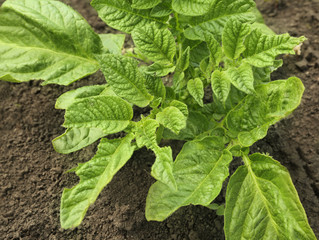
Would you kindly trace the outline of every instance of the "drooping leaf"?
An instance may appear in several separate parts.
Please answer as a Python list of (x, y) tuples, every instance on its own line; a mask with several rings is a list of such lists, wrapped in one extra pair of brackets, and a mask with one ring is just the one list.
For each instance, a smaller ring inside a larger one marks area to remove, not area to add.
[(234, 67), (227, 69), (226, 74), (227, 74), (230, 81), (237, 89), (246, 93), (247, 94), (254, 94), (255, 90), (254, 89), (254, 77), (253, 73), (252, 68), (249, 64), (245, 63), (236, 68)]
[(67, 129), (65, 133), (60, 136), (56, 138), (52, 141), (53, 146), (56, 151), (63, 154), (67, 154), (81, 149), (93, 143), (106, 135), (103, 131), (102, 129), (96, 128), (89, 128), (84, 127), (80, 128), (73, 128)]
[(94, 96), (96, 97), (85, 98), (74, 103), (66, 109), (64, 127), (69, 128), (97, 128), (102, 130), (106, 134), (110, 134), (118, 132), (124, 130), (128, 125), (133, 116), (133, 112), (132, 108), (129, 103), (116, 96)]
[(187, 84), (187, 88), (190, 94), (202, 108), (203, 106), (204, 88), (203, 82), (198, 78), (193, 79), (189, 80)]
[(201, 140), (187, 142), (184, 146), (174, 162), (173, 169), (173, 174), (176, 180), (177, 190), (173, 190), (161, 182), (157, 182), (150, 187), (146, 202), (146, 216), (147, 220), (163, 221), (175, 211), (179, 208), (190, 204), (207, 206), (215, 199), (220, 192), (224, 181), (229, 174), (228, 170), (228, 166), (232, 158), (231, 154), (226, 150), (223, 150), (224, 146), (220, 138), (208, 137)]
[(132, 33), (132, 37), (135, 44), (139, 51), (151, 60), (157, 63), (164, 64), (172, 64), (176, 51), (176, 46), (174, 38), (171, 32), (166, 28), (162, 29), (158, 28), (155, 24), (150, 24), (145, 26), (144, 26), (134, 30)]
[(251, 11), (255, 5), (254, 0), (217, 0), (213, 1), (209, 12), (203, 16), (193, 17), (189, 22), (191, 26), (185, 30), (185, 35), (188, 39), (195, 40), (205, 40), (204, 32), (208, 32), (214, 35), (217, 41), (221, 42), (221, 36), (222, 30), (228, 19), (232, 17), (243, 22), (251, 22), (255, 17)]
[(107, 85), (93, 85), (91, 86), (86, 86), (72, 90), (66, 92), (60, 96), (59, 97), (56, 102), (55, 107), (57, 109), (65, 109), (67, 108), (76, 101), (80, 99), (98, 95), (102, 93), (107, 87)]
[(102, 41), (103, 45), (110, 53), (115, 54), (121, 54), (122, 50), (125, 40), (125, 34), (101, 34), (99, 35)]
[(290, 114), (300, 103), (304, 88), (302, 82), (297, 77), (292, 77), (286, 80), (279, 80), (265, 84), (259, 85), (256, 89), (256, 95), (247, 95), (234, 109), (230, 111), (226, 118), (227, 127), (232, 135), (237, 136), (242, 146), (248, 147), (258, 140), (266, 136), (268, 127)]
[(308, 223), (306, 214), (302, 206), (287, 169), (268, 156), (260, 154), (254, 154), (247, 159), (248, 165), (240, 167), (231, 178), (227, 188), (225, 216), (225, 231), (226, 239), (236, 240), (243, 239), (304, 239), (315, 240), (316, 238)]
[(122, 56), (122, 55), (105, 54), (101, 56), (100, 55), (99, 60), (102, 71), (106, 77), (107, 82), (112, 88), (115, 93), (119, 96), (124, 98), (130, 102), (140, 107), (146, 107), (152, 99), (152, 97), (147, 91), (145, 85), (145, 79), (143, 75), (138, 68), (138, 61), (132, 58)]
[(304, 37), (300, 37), (298, 38), (292, 37), (288, 34), (277, 35), (273, 35), (263, 34), (260, 29), (255, 29), (246, 37), (244, 44), (246, 48), (245, 52), (243, 54), (246, 59), (243, 60), (256, 67), (264, 67), (273, 65), (276, 57), (281, 54), (295, 54), (293, 48), (307, 39)]
[(41, 84), (54, 84), (67, 85), (75, 81), (93, 73), (99, 69), (99, 65), (94, 56), (96, 54), (100, 54), (102, 50), (102, 44), (99, 37), (84, 19), (84, 18), (72, 9), (59, 1), (39, 0), (8, 0), (0, 7), (0, 80), (15, 82), (22, 82), (32, 80), (46, 80)]
[(208, 0), (172, 0), (172, 6), (173, 10), (180, 14), (190, 16), (198, 16), (206, 14), (210, 9), (212, 1)]
[(241, 23), (240, 21), (231, 18), (226, 24), (223, 30), (222, 39), (222, 43), (224, 52), (227, 57), (231, 59), (235, 59), (239, 58), (240, 54), (245, 51), (244, 41), (245, 37), (249, 34), (250, 30), (250, 25), (246, 23)]
[(177, 134), (181, 131), (180, 130), (186, 127), (186, 119), (187, 119), (184, 115), (178, 108), (171, 106), (166, 108), (162, 111), (160, 112), (156, 115), (156, 120), (166, 128), (170, 129), (172, 131)]
[(140, 148), (144, 146), (148, 148), (149, 149), (155, 149), (159, 146), (157, 146), (156, 135), (156, 131), (159, 126), (159, 124), (156, 120), (152, 119), (148, 119), (144, 120), (142, 119), (138, 124), (136, 135), (136, 142), (138, 147)]
[(131, 157), (135, 148), (131, 144), (133, 137), (132, 135), (128, 135), (122, 139), (109, 140), (107, 139), (102, 139), (98, 147), (98, 150), (95, 156), (89, 161), (83, 164), (79, 164), (75, 171), (80, 178), (79, 184), (70, 189), (64, 189), (61, 200), (60, 215), (60, 220), (62, 228), (66, 229), (75, 227), (79, 225), (84, 217), (89, 206), (94, 203), (99, 194), (106, 185), (111, 181), (113, 177), (118, 171)]
[(136, 9), (147, 9), (152, 8), (159, 4), (162, 1), (160, 0), (132, 0), (132, 4), (131, 6)]
[(92, 0), (91, 4), (97, 11), (100, 18), (110, 26), (114, 28), (127, 33), (131, 33), (134, 29), (138, 29), (154, 22), (161, 25), (166, 25), (166, 20), (162, 18), (158, 18), (150, 16), (150, 9), (144, 10), (143, 9), (139, 10), (133, 9), (131, 6), (131, 0)]
[(224, 104), (225, 104), (231, 89), (231, 83), (228, 75), (224, 72), (218, 71), (220, 70), (215, 70), (212, 74), (211, 79), (211, 83), (212, 89), (217, 98)]

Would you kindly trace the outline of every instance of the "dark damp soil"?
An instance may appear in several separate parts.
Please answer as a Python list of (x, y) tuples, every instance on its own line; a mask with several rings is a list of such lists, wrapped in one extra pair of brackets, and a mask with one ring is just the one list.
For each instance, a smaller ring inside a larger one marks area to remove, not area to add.
[[(78, 180), (74, 174), (64, 174), (65, 171), (74, 167), (80, 162), (85, 162), (93, 155), (97, 145), (90, 146), (78, 152), (68, 155), (62, 155), (55, 152), (51, 144), (51, 140), (62, 133), (63, 111), (54, 110), (55, 99), (67, 90), (92, 83), (103, 83), (104, 79), (100, 72), (68, 87), (48, 86), (43, 87), (37, 82), (18, 84), (0, 82), (0, 239), (28, 239), (32, 240), (43, 239), (71, 239), (78, 240), (83, 239), (140, 240), (144, 239), (159, 240), (193, 240), (224, 239), (223, 230), (223, 218), (203, 207), (191, 206), (182, 208), (162, 223), (146, 221), (144, 215), (145, 200), (148, 189), (154, 181), (150, 175), (150, 168), (154, 160), (154, 154), (144, 149), (139, 150), (103, 191), (97, 201), (89, 210), (81, 226), (73, 230), (61, 230), (59, 223), (59, 203), (63, 188), (73, 186)], [(302, 48), (302, 56), (284, 56), (285, 65), (273, 75), (274, 79), (282, 79), (294, 75), (300, 77), (304, 82), (306, 89), (301, 106), (289, 117), (270, 129), (268, 136), (253, 147), (254, 151), (267, 152), (288, 168), (308, 216), (309, 221), (317, 236), (319, 236), (319, 34), (319, 0), (290, 0), (267, 2), (257, 0), (258, 5), (263, 14), (268, 25), (278, 33), (288, 32), (294, 36), (306, 35), (308, 39)], [(112, 31), (95, 15), (95, 11), (88, 4), (89, 0), (64, 0), (80, 12), (99, 33)], [(172, 146), (176, 152), (182, 145), (174, 141)], [(219, 199), (223, 199), (224, 191)]]

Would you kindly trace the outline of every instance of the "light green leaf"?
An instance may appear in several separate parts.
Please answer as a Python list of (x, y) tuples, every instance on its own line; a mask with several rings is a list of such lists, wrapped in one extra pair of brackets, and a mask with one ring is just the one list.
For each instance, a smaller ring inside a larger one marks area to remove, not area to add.
[(80, 178), (79, 184), (70, 189), (64, 189), (61, 200), (60, 215), (60, 220), (62, 228), (66, 229), (75, 227), (79, 225), (84, 217), (89, 206), (94, 203), (102, 189), (111, 181), (113, 177), (118, 171), (131, 157), (135, 148), (130, 144), (133, 138), (131, 134), (122, 139), (110, 140), (106, 139), (102, 139), (98, 147), (98, 150), (95, 156), (89, 161), (83, 164), (79, 164), (75, 172)]
[(182, 102), (177, 100), (173, 100), (169, 105), (177, 108), (182, 112), (185, 117), (188, 117), (189, 111), (188, 113), (188, 108), (186, 104)]
[(165, 76), (174, 71), (176, 67), (175, 66), (171, 64), (167, 65), (163, 65), (158, 63), (154, 63), (147, 68), (146, 72), (149, 74), (154, 74), (159, 77), (161, 77)]
[(209, 57), (209, 61), (213, 66), (214, 67), (218, 66), (220, 62), (223, 55), (222, 50), (222, 48), (213, 35), (209, 33), (205, 33), (205, 40), (210, 53)]
[(172, 3), (172, 7), (174, 11), (180, 14), (186, 15), (189, 16), (198, 16), (206, 14), (209, 11), (212, 4), (212, 1), (208, 0), (173, 0)]
[(144, 75), (146, 80), (145, 82), (146, 88), (150, 94), (156, 98), (162, 98), (162, 100), (164, 100), (166, 96), (166, 90), (163, 82), (161, 78), (146, 74)]
[(147, 9), (152, 8), (159, 4), (160, 2), (161, 4), (161, 0), (132, 0), (132, 4), (131, 6), (136, 9)]
[(159, 147), (155, 150), (156, 158), (155, 162), (152, 167), (151, 174), (155, 179), (165, 184), (170, 188), (174, 190), (178, 189), (177, 188), (175, 179), (173, 175), (173, 164), (172, 149), (169, 147), (159, 148)]
[(102, 41), (103, 45), (110, 53), (115, 54), (120, 54), (122, 53), (122, 49), (125, 41), (125, 34), (101, 34), (99, 35)]
[(171, 106), (164, 109), (164, 110), (156, 115), (156, 120), (166, 128), (170, 129), (172, 131), (177, 134), (181, 131), (180, 130), (186, 127), (186, 119), (187, 119), (184, 115), (178, 108)]
[(124, 130), (128, 125), (133, 116), (133, 112), (132, 108), (130, 104), (118, 97), (114, 96), (96, 96), (77, 101), (67, 108), (65, 115), (65, 121), (63, 126), (67, 128), (97, 128), (103, 130), (104, 134), (110, 134), (118, 132)]
[(144, 107), (148, 105), (152, 99), (152, 96), (148, 94), (145, 85), (145, 79), (143, 75), (138, 68), (138, 61), (132, 58), (126, 57), (119, 55), (105, 54), (99, 57), (99, 61), (101, 66), (101, 69), (105, 76), (108, 83), (112, 88), (115, 93), (119, 96), (124, 98), (130, 102), (140, 107)]
[(250, 25), (246, 23), (242, 23), (239, 21), (235, 19), (231, 19), (229, 20), (228, 20), (224, 28), (222, 36), (222, 43), (224, 52), (227, 57), (231, 59), (235, 59), (239, 58), (241, 53), (245, 51), (244, 41), (245, 37), (249, 34), (250, 30)]
[(297, 77), (292, 77), (286, 80), (280, 80), (260, 85), (256, 89), (256, 95), (248, 95), (232, 110), (227, 114), (226, 121), (227, 127), (232, 135), (237, 136), (242, 146), (248, 147), (258, 140), (266, 136), (268, 127), (290, 114), (300, 103), (304, 88), (302, 82)]
[(137, 126), (136, 137), (136, 142), (138, 147), (140, 148), (144, 146), (145, 146), (149, 149), (155, 149), (159, 146), (157, 146), (156, 135), (156, 131), (159, 126), (159, 124), (156, 120), (152, 119), (145, 119), (147, 120), (142, 119), (138, 124)]
[(247, 94), (254, 94), (255, 90), (254, 89), (254, 77), (253, 73), (252, 68), (249, 64), (245, 63), (236, 68), (234, 67), (227, 69), (226, 74), (227, 74), (230, 81), (237, 89), (246, 93)]
[(176, 65), (177, 65), (176, 70), (179, 72), (183, 72), (187, 70), (189, 66), (190, 60), (190, 46), (188, 46), (181, 55)]
[(215, 0), (212, 4), (209, 12), (203, 16), (194, 17), (189, 21), (191, 26), (185, 30), (185, 37), (192, 40), (205, 40), (204, 32), (208, 32), (214, 35), (217, 41), (221, 42), (221, 36), (222, 30), (227, 21), (231, 18), (235, 18), (243, 22), (250, 22), (254, 20), (255, 16), (251, 11), (255, 5), (254, 0)]
[(173, 190), (161, 182), (157, 182), (150, 187), (146, 202), (146, 216), (147, 220), (163, 221), (175, 211), (179, 208), (190, 204), (207, 206), (217, 197), (221, 190), (223, 182), (229, 174), (228, 170), (228, 166), (232, 159), (231, 153), (224, 149), (221, 139), (212, 137), (208, 137), (201, 140), (188, 142), (184, 146), (174, 162), (173, 169), (173, 174), (175, 178), (177, 186), (177, 190)]
[(153, 17), (166, 17), (170, 15), (173, 12), (171, 8), (171, 1), (169, 0), (163, 0), (163, 2), (154, 7), (151, 11), (150, 15)]
[(67, 154), (81, 149), (93, 143), (97, 140), (105, 136), (106, 135), (103, 131), (102, 129), (96, 128), (89, 128), (84, 127), (80, 128), (73, 128), (67, 129), (65, 133), (60, 136), (56, 138), (52, 141), (53, 146), (56, 151), (63, 154)]
[(240, 167), (230, 179), (227, 189), (226, 198), (225, 221), (225, 231), (226, 239), (232, 240), (247, 239), (265, 239), (269, 240), (280, 239), (300, 239), (315, 240), (316, 238), (308, 223), (306, 214), (302, 206), (287, 169), (268, 156), (257, 153), (250, 156), (246, 161), (248, 165)]
[(59, 97), (56, 102), (55, 107), (57, 109), (65, 109), (67, 108), (76, 101), (80, 99), (98, 95), (102, 93), (107, 87), (107, 85), (93, 85), (91, 86), (86, 86), (72, 90), (66, 92), (60, 96)]
[(187, 84), (187, 88), (190, 94), (202, 108), (203, 106), (204, 88), (203, 82), (198, 78), (193, 79), (189, 80)]
[(172, 34), (168, 29), (164, 28), (160, 29), (154, 24), (150, 24), (143, 27), (136, 29), (132, 32), (132, 37), (135, 44), (139, 51), (151, 60), (157, 63), (164, 64), (172, 64), (174, 57), (176, 53), (176, 46), (174, 38)]
[(281, 54), (295, 54), (293, 48), (307, 39), (304, 37), (295, 38), (288, 35), (290, 34), (273, 35), (263, 34), (260, 29), (255, 29), (246, 37), (244, 44), (246, 48), (245, 52), (243, 54), (246, 59), (243, 60), (256, 67), (264, 67), (273, 65), (276, 57)]
[(131, 8), (131, 0), (92, 0), (91, 4), (97, 11), (100, 18), (110, 26), (114, 28), (127, 33), (131, 33), (133, 30), (141, 28), (154, 22), (161, 25), (166, 25), (166, 21), (165, 18), (155, 18), (150, 15), (150, 10), (138, 10)]
[(84, 19), (84, 18), (72, 9), (59, 1), (37, 0), (8, 0), (0, 7), (0, 80), (15, 82), (22, 82), (32, 80), (46, 80), (41, 84), (54, 84), (67, 85), (75, 81), (93, 73), (99, 69), (99, 65), (94, 56), (102, 52), (102, 43), (98, 36)]
[(228, 75), (224, 72), (218, 71), (220, 70), (215, 70), (212, 74), (211, 79), (211, 83), (212, 89), (218, 100), (225, 104), (231, 89), (231, 83)]

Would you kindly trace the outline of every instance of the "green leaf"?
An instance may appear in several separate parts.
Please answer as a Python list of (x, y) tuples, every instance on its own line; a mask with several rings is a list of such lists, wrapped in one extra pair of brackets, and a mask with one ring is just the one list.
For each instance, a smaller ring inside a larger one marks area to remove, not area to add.
[[(206, 43), (204, 42), (202, 42), (202, 43), (194, 45), (192, 49), (191, 47), (190, 58), (190, 62), (193, 66), (197, 67), (199, 66), (201, 61), (207, 57), (210, 56), (210, 52), (208, 48)], [(192, 41), (191, 44), (196, 43)]]
[(84, 127), (80, 128), (73, 128), (67, 129), (65, 133), (60, 136), (56, 138), (52, 141), (53, 146), (56, 151), (63, 154), (67, 154), (81, 149), (93, 143), (97, 140), (105, 136), (106, 135), (103, 131), (102, 129), (96, 128), (89, 128)]
[(245, 52), (243, 54), (246, 59), (243, 60), (256, 67), (264, 67), (273, 65), (276, 57), (281, 54), (295, 54), (293, 48), (307, 39), (304, 37), (295, 38), (288, 35), (290, 34), (273, 35), (263, 34), (260, 29), (255, 29), (246, 37), (244, 44), (246, 48)]
[(162, 98), (162, 100), (164, 100), (166, 96), (166, 90), (163, 82), (161, 78), (154, 76), (146, 74), (144, 75), (146, 80), (145, 82), (146, 88), (150, 94), (156, 98)]
[(255, 17), (251, 11), (255, 5), (254, 0), (215, 0), (212, 4), (208, 13), (204, 16), (192, 17), (189, 22), (191, 26), (185, 30), (185, 37), (192, 40), (205, 40), (204, 32), (208, 32), (214, 35), (217, 41), (221, 42), (221, 36), (222, 30), (227, 21), (231, 18), (235, 18), (243, 22), (251, 22)]
[(222, 72), (218, 70), (215, 70), (212, 74), (211, 79), (211, 83), (212, 89), (218, 100), (225, 104), (231, 89), (231, 83), (229, 77), (226, 73), (227, 72)]
[(174, 11), (180, 14), (186, 15), (189, 16), (198, 16), (206, 14), (209, 10), (211, 5), (212, 5), (210, 0), (173, 0), (172, 3), (172, 7)]
[(115, 54), (120, 54), (122, 53), (122, 49), (125, 41), (125, 34), (101, 34), (99, 35), (102, 41), (103, 45), (110, 53)]
[(222, 47), (220, 45), (217, 41), (212, 34), (206, 33), (205, 36), (205, 40), (210, 53), (209, 58), (210, 62), (213, 66), (214, 67), (218, 66), (220, 62), (223, 55), (222, 51)]
[(97, 128), (102, 130), (106, 134), (110, 134), (118, 132), (124, 130), (128, 125), (133, 116), (133, 112), (132, 108), (130, 104), (118, 97), (114, 96), (96, 96), (94, 97), (86, 98), (78, 101), (74, 103), (66, 109), (64, 127), (69, 128)]
[(37, 0), (6, 0), (0, 9), (0, 80), (15, 82), (22, 82), (32, 80), (46, 80), (41, 84), (54, 84), (67, 85), (75, 81), (93, 73), (99, 69), (99, 65), (94, 56), (102, 52), (102, 44), (99, 37), (84, 19), (83, 17), (69, 7), (59, 1)]
[(177, 134), (181, 131), (180, 130), (186, 127), (186, 119), (187, 119), (184, 115), (178, 108), (171, 106), (164, 109), (164, 110), (156, 115), (156, 120), (166, 128), (170, 129), (172, 131)]
[(156, 120), (152, 119), (145, 119), (147, 120), (142, 119), (138, 124), (137, 130), (136, 133), (136, 142), (138, 147), (140, 148), (144, 146), (145, 146), (149, 149), (155, 149), (159, 146), (157, 146), (156, 135), (156, 131), (159, 126), (159, 124)]
[(131, 0), (92, 0), (91, 4), (97, 11), (100, 18), (110, 26), (114, 28), (127, 33), (131, 33), (133, 30), (141, 28), (154, 22), (161, 25), (166, 25), (166, 21), (162, 18), (155, 18), (150, 15), (150, 10), (138, 10), (131, 8)]
[(130, 144), (133, 138), (131, 134), (122, 139), (110, 140), (106, 139), (102, 139), (98, 147), (98, 150), (95, 156), (89, 161), (83, 164), (79, 164), (75, 172), (80, 178), (79, 184), (70, 189), (64, 189), (61, 200), (60, 215), (61, 226), (65, 229), (73, 228), (79, 225), (84, 217), (89, 206), (94, 203), (102, 189), (111, 181), (113, 177), (118, 171), (131, 157), (135, 148)]
[(250, 25), (246, 23), (242, 23), (239, 21), (235, 19), (230, 19), (226, 24), (223, 31), (222, 38), (222, 43), (224, 52), (227, 57), (231, 59), (235, 59), (239, 58), (241, 53), (245, 51), (244, 41), (245, 37), (249, 34), (250, 30)]
[(144, 107), (148, 105), (152, 99), (152, 96), (148, 94), (145, 85), (145, 79), (143, 75), (138, 68), (138, 61), (132, 58), (126, 57), (119, 55), (105, 54), (101, 56), (100, 55), (99, 60), (102, 71), (106, 77), (108, 83), (112, 88), (115, 93), (119, 96), (124, 98), (128, 101), (140, 107)]
[(226, 120), (227, 127), (232, 135), (237, 136), (242, 146), (248, 147), (258, 140), (266, 136), (267, 131), (270, 126), (290, 114), (293, 110), (297, 108), (300, 103), (304, 88), (302, 82), (297, 77), (292, 77), (286, 80), (280, 80), (260, 85), (256, 89), (256, 95), (249, 95), (244, 98), (241, 103), (228, 113)]
[(177, 108), (182, 112), (185, 117), (188, 117), (189, 111), (188, 113), (188, 108), (186, 104), (182, 102), (177, 100), (173, 100), (169, 105)]
[(188, 46), (181, 55), (179, 59), (178, 60), (177, 64), (176, 69), (178, 72), (183, 72), (187, 70), (189, 66), (190, 60), (190, 46)]
[(203, 106), (204, 88), (203, 82), (198, 78), (193, 79), (189, 80), (187, 84), (187, 88), (190, 94), (202, 108)]
[(165, 184), (170, 188), (174, 190), (177, 190), (176, 182), (174, 177), (173, 174), (173, 164), (172, 149), (169, 147), (159, 148), (159, 147), (155, 150), (156, 158), (155, 162), (152, 167), (151, 174), (155, 179)]
[(153, 64), (147, 68), (146, 72), (149, 74), (154, 74), (159, 77), (161, 77), (165, 76), (174, 71), (176, 67), (175, 66), (171, 64), (167, 65), (163, 65), (158, 63), (155, 63)]
[(255, 93), (254, 84), (254, 77), (253, 73), (252, 68), (249, 64), (245, 63), (241, 65), (238, 68), (232, 67), (226, 70), (226, 74), (227, 74), (229, 79), (234, 86), (239, 90), (244, 92), (247, 94), (253, 94)]
[(97, 96), (103, 92), (107, 87), (107, 85), (93, 85), (91, 86), (86, 86), (72, 90), (66, 92), (60, 96), (59, 97), (56, 102), (55, 107), (57, 109), (66, 109), (76, 101), (85, 98), (93, 96)]
[(219, 138), (208, 137), (201, 140), (188, 142), (185, 144), (175, 161), (173, 167), (173, 174), (176, 180), (177, 190), (173, 190), (161, 182), (157, 182), (150, 187), (146, 202), (146, 216), (147, 220), (163, 221), (175, 211), (179, 208), (190, 204), (207, 206), (217, 197), (221, 190), (223, 182), (229, 174), (228, 170), (228, 166), (232, 159), (231, 155), (227, 150), (223, 150), (224, 146)]
[(153, 17), (166, 17), (170, 15), (173, 12), (171, 8), (171, 1), (169, 0), (163, 0), (163, 2), (154, 7), (151, 11), (150, 15)]
[(169, 30), (165, 28), (160, 29), (154, 24), (151, 24), (144, 26), (134, 30), (132, 33), (132, 37), (135, 44), (139, 51), (151, 60), (157, 63), (164, 64), (172, 64), (174, 57), (176, 53), (176, 46), (174, 38), (172, 34)]
[(287, 169), (268, 156), (257, 153), (250, 156), (246, 161), (248, 165), (240, 167), (230, 179), (227, 189), (226, 198), (225, 221), (225, 231), (226, 239), (236, 240), (243, 239), (304, 239), (315, 240), (316, 238), (308, 223), (306, 214), (302, 206)]
[(162, 1), (160, 0), (132, 0), (132, 5), (130, 5), (134, 8), (139, 9), (147, 9), (152, 8), (159, 4)]

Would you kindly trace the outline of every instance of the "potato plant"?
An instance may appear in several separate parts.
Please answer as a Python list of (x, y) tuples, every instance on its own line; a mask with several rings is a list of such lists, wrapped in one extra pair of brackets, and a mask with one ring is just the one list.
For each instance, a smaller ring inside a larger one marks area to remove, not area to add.
[[(31, 80), (43, 80), (43, 85), (51, 84), (68, 85), (99, 70), (103, 71), (106, 81), (105, 85), (90, 85), (66, 92), (57, 99), (56, 108), (65, 110), (65, 133), (53, 140), (53, 146), (58, 153), (67, 154), (81, 149), (99, 140), (97, 153), (92, 159), (72, 169), (80, 178), (79, 184), (70, 189), (64, 189), (61, 200), (60, 217), (61, 226), (66, 229), (79, 226), (89, 207), (116, 173), (131, 157), (134, 151), (145, 147), (155, 152), (156, 158), (150, 173), (157, 180), (151, 187), (147, 196), (145, 213), (147, 221), (163, 221), (181, 207), (192, 204), (206, 206), (224, 215), (226, 239), (316, 239), (287, 170), (269, 155), (260, 153), (250, 154), (249, 147), (266, 136), (269, 127), (289, 115), (300, 103), (304, 89), (301, 79), (294, 77), (283, 80), (271, 81), (270, 74), (283, 64), (277, 57), (282, 54), (294, 54), (294, 48), (304, 41), (306, 37), (292, 37), (288, 34), (277, 35), (264, 25), (253, 0), (94, 0), (90, 3), (97, 11), (101, 19), (111, 27), (131, 35), (135, 46), (134, 51), (123, 51), (125, 34), (96, 34), (82, 16), (65, 4), (52, 0), (8, 0), (0, 7), (0, 80), (14, 82), (23, 82)], [(221, 191), (224, 181), (229, 177), (229, 165), (234, 157), (241, 157), (243, 163), (229, 179), (224, 209), (213, 202)], [(184, 141), (185, 145), (174, 160), (171, 147), (161, 147), (161, 139), (172, 139)], [(133, 106), (141, 108), (149, 106), (151, 110), (137, 121), (133, 116)], [(123, 131), (124, 138), (110, 139), (109, 135)]]

